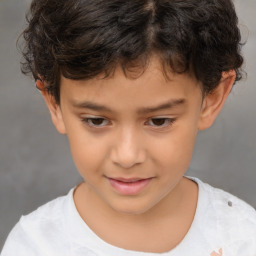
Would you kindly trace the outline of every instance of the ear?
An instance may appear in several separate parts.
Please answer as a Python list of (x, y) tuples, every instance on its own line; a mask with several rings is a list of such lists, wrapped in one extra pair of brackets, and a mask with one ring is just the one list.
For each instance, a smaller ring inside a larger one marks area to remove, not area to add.
[(235, 81), (236, 76), (236, 72), (234, 70), (230, 70), (230, 71), (222, 73), (222, 78), (219, 84), (216, 89), (212, 92), (205, 96), (202, 105), (199, 123), (198, 124), (198, 128), (199, 130), (203, 130), (208, 128), (213, 124), (219, 113), (223, 107), (226, 100), (230, 92)]
[(62, 115), (62, 112), (59, 104), (57, 104), (53, 96), (45, 89), (46, 87), (43, 81), (37, 80), (36, 83), (37, 88), (40, 90), (43, 97), (51, 115), (51, 117), (52, 121), (56, 128), (58, 132), (62, 134), (66, 134), (66, 130)]

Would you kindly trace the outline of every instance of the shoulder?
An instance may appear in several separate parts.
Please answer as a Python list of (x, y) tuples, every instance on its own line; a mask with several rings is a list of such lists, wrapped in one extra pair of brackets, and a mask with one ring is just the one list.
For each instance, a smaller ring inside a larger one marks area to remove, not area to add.
[(232, 219), (233, 218), (238, 218), (241, 220), (245, 220), (250, 223), (256, 225), (256, 210), (250, 205), (241, 199), (234, 195), (221, 189), (217, 188), (214, 187), (208, 184), (201, 181), (198, 182), (201, 182), (201, 188), (202, 192), (207, 193), (207, 195), (209, 202), (216, 211), (221, 213), (221, 217), (222, 216), (225, 218), (227, 216)]
[(58, 234), (58, 240), (62, 239), (62, 233), (64, 237), (64, 228), (65, 216), (64, 212), (68, 209), (68, 202), (70, 198), (70, 193), (72, 193), (73, 189), (65, 196), (59, 197), (45, 204), (29, 214), (21, 217), (18, 223), (14, 227), (10, 233), (3, 248), (1, 256), (18, 255), (47, 255), (46, 251), (48, 250), (46, 245), (46, 241), (52, 240), (54, 244), (59, 242), (56, 239), (56, 234)]
[(21, 217), (20, 221), (19, 222), (22, 228), (26, 229), (27, 230), (35, 231), (40, 230), (38, 231), (43, 232), (44, 230), (49, 228), (49, 224), (51, 227), (51, 229), (59, 227), (61, 223), (65, 217), (71, 195), (72, 189), (67, 195), (59, 197), (39, 207), (34, 211), (27, 215)]
[(256, 210), (246, 202), (235, 196), (221, 189), (212, 187), (212, 186), (199, 180), (195, 178), (195, 180), (199, 185), (199, 190), (203, 199), (202, 201), (204, 205), (202, 208), (203, 210), (201, 215), (204, 227), (210, 227), (211, 231), (208, 231), (215, 237), (217, 233), (219, 241), (224, 241), (226, 246), (233, 251), (239, 251), (243, 248), (252, 251), (256, 251)]

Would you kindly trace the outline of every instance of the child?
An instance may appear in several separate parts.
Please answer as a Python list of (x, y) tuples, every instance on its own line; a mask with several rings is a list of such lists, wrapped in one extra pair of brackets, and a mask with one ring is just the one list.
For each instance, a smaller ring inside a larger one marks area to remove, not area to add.
[(240, 35), (237, 26), (237, 17), (231, 0), (133, 0), (129, 1), (111, 0), (33, 0), (31, 6), (27, 29), (23, 33), (25, 41), (23, 73), (32, 73), (49, 109), (54, 124), (59, 132), (67, 135), (75, 164), (84, 181), (65, 196), (55, 199), (28, 215), (22, 217), (10, 234), (2, 251), (2, 256), (34, 255), (69, 256), (95, 255), (100, 256), (166, 255), (175, 256), (256, 256), (256, 214), (253, 208), (229, 193), (212, 187), (196, 178), (184, 176), (190, 164), (197, 132), (211, 126), (222, 108), (234, 83), (240, 79), (243, 60), (240, 54)]

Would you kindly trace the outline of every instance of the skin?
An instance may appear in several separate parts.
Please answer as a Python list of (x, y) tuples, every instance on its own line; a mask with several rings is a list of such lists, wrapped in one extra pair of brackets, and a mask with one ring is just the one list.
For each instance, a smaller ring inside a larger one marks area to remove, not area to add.
[[(215, 92), (203, 97), (199, 82), (187, 74), (169, 74), (169, 80), (164, 76), (161, 66), (157, 58), (152, 58), (148, 67), (142, 75), (135, 79), (126, 78), (121, 69), (117, 68), (113, 76), (105, 79), (99, 77), (89, 80), (74, 81), (61, 77), (60, 105), (57, 104), (51, 95), (44, 91), (42, 93), (51, 114), (52, 120), (59, 132), (67, 135), (75, 164), (79, 172), (85, 181), (76, 188), (74, 195), (74, 199), (78, 212), (90, 228), (99, 236), (107, 242), (116, 246), (136, 251), (163, 252), (170, 250), (182, 241), (191, 226), (196, 210), (198, 191), (196, 183), (184, 177), (190, 163), (198, 130), (206, 129), (211, 126), (223, 106), (235, 80), (235, 71), (223, 73), (223, 77)], [(111, 179), (148, 179), (147, 185), (140, 192), (130, 195), (122, 194), (111, 185)], [(152, 111), (152, 109), (171, 102), (170, 106)], [(92, 104), (104, 106), (105, 108), (92, 109)]]

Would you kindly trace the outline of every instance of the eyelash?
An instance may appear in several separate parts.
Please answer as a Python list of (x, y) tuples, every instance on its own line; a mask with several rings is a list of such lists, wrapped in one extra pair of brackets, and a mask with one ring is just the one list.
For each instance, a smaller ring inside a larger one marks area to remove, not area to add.
[(102, 125), (97, 125), (99, 126), (92, 124), (92, 122), (90, 121), (95, 120), (93, 121), (97, 120), (101, 120), (106, 121), (107, 119), (99, 117), (95, 118), (89, 117), (91, 118), (87, 117), (89, 118), (83, 118), (82, 121), (83, 122), (87, 125), (91, 127), (98, 128), (104, 126)]
[[(164, 125), (152, 125), (153, 127), (160, 128), (164, 128), (172, 126), (173, 124), (176, 120), (176, 118), (169, 118), (162, 117), (158, 118), (153, 118), (149, 119), (146, 123), (147, 124), (152, 121), (157, 120), (164, 120)], [(110, 122), (105, 118), (99, 117), (95, 118), (89, 117), (87, 118), (83, 118), (82, 121), (84, 123), (90, 127), (98, 129), (98, 128), (105, 127), (105, 125), (104, 124), (96, 125), (92, 123), (93, 121), (98, 120), (106, 121)], [(167, 121), (167, 125), (166, 123)]]
[(161, 117), (163, 118), (159, 117), (161, 118), (152, 118), (147, 121), (147, 123), (148, 123), (155, 120), (155, 121), (157, 120), (161, 120), (161, 121), (163, 120), (165, 124), (167, 121), (167, 124), (161, 125), (152, 125), (153, 127), (162, 128), (168, 127), (173, 125), (173, 124), (176, 120), (176, 118), (169, 118)]

